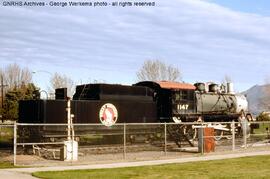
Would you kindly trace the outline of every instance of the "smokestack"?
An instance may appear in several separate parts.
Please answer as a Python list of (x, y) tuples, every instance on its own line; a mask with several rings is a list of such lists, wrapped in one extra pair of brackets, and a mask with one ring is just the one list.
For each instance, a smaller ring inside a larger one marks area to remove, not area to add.
[(230, 94), (235, 94), (234, 91), (233, 87), (233, 83), (227, 83), (227, 93)]

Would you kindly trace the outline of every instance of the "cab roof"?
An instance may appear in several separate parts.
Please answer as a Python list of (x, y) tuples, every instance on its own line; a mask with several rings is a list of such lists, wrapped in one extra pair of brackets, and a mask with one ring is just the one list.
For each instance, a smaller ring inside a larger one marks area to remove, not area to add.
[(187, 83), (174, 82), (170, 81), (156, 81), (157, 85), (158, 83), (160, 87), (166, 89), (183, 89), (190, 90), (194, 90), (197, 88), (194, 85)]

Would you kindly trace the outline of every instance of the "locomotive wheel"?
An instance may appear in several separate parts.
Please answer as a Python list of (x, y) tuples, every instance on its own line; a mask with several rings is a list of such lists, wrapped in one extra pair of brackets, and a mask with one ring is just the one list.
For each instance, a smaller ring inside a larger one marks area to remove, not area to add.
[(145, 143), (153, 143), (155, 136), (154, 138), (154, 134), (150, 134), (146, 136)]
[(214, 128), (214, 136), (213, 136), (216, 141), (222, 140), (221, 139), (226, 137), (228, 139), (230, 138), (227, 136), (223, 136), (227, 133), (225, 132), (230, 130), (230, 125), (216, 124), (212, 124), (212, 125)]
[(184, 136), (185, 134), (191, 142), (192, 141), (196, 139), (197, 135), (197, 129), (192, 127), (193, 126), (184, 126), (183, 129)]
[(20, 128), (19, 128), (18, 132), (18, 136), (20, 136), (21, 140), (24, 142), (31, 142), (30, 136), (31, 134), (28, 128), (23, 126)]
[(215, 130), (214, 139), (217, 141), (221, 140), (223, 138), (224, 132), (223, 130)]
[(129, 141), (131, 144), (134, 143), (135, 143), (136, 139), (135, 135), (129, 135), (128, 137)]

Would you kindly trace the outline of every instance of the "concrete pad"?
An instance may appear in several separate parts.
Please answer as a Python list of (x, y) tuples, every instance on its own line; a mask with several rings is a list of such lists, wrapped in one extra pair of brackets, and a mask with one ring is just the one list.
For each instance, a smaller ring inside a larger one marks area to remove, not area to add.
[(228, 154), (210, 155), (205, 155), (194, 157), (179, 158), (175, 159), (157, 160), (146, 161), (130, 162), (123, 162), (117, 163), (101, 164), (81, 165), (60, 166), (47, 167), (31, 168), (22, 168), (2, 169), (5, 171), (9, 171), (24, 172), (31, 173), (39, 171), (57, 171), (70, 170), (91, 169), (110, 168), (131, 167), (144, 166), (165, 164), (180, 163), (193, 162), (200, 161), (215, 160), (226, 159), (244, 157), (251, 156), (266, 155), (270, 155), (270, 151), (262, 151), (258, 152), (237, 153)]
[(30, 174), (32, 173), (26, 173), (14, 171), (10, 171), (0, 170), (0, 178), (3, 179), (36, 179), (36, 177), (34, 177)]

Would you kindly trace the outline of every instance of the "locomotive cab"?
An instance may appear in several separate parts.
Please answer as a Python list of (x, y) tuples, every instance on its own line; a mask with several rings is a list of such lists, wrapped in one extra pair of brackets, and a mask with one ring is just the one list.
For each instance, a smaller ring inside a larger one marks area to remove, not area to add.
[(172, 82), (164, 81), (152, 82), (154, 81), (144, 81), (136, 84), (134, 85), (137, 86), (145, 86), (150, 88), (154, 90), (155, 91), (155, 95), (154, 99), (156, 100), (157, 104), (158, 114), (160, 122), (177, 122), (186, 121), (186, 118), (188, 114), (194, 114), (196, 109), (195, 108), (195, 86), (192, 85), (187, 83)]

